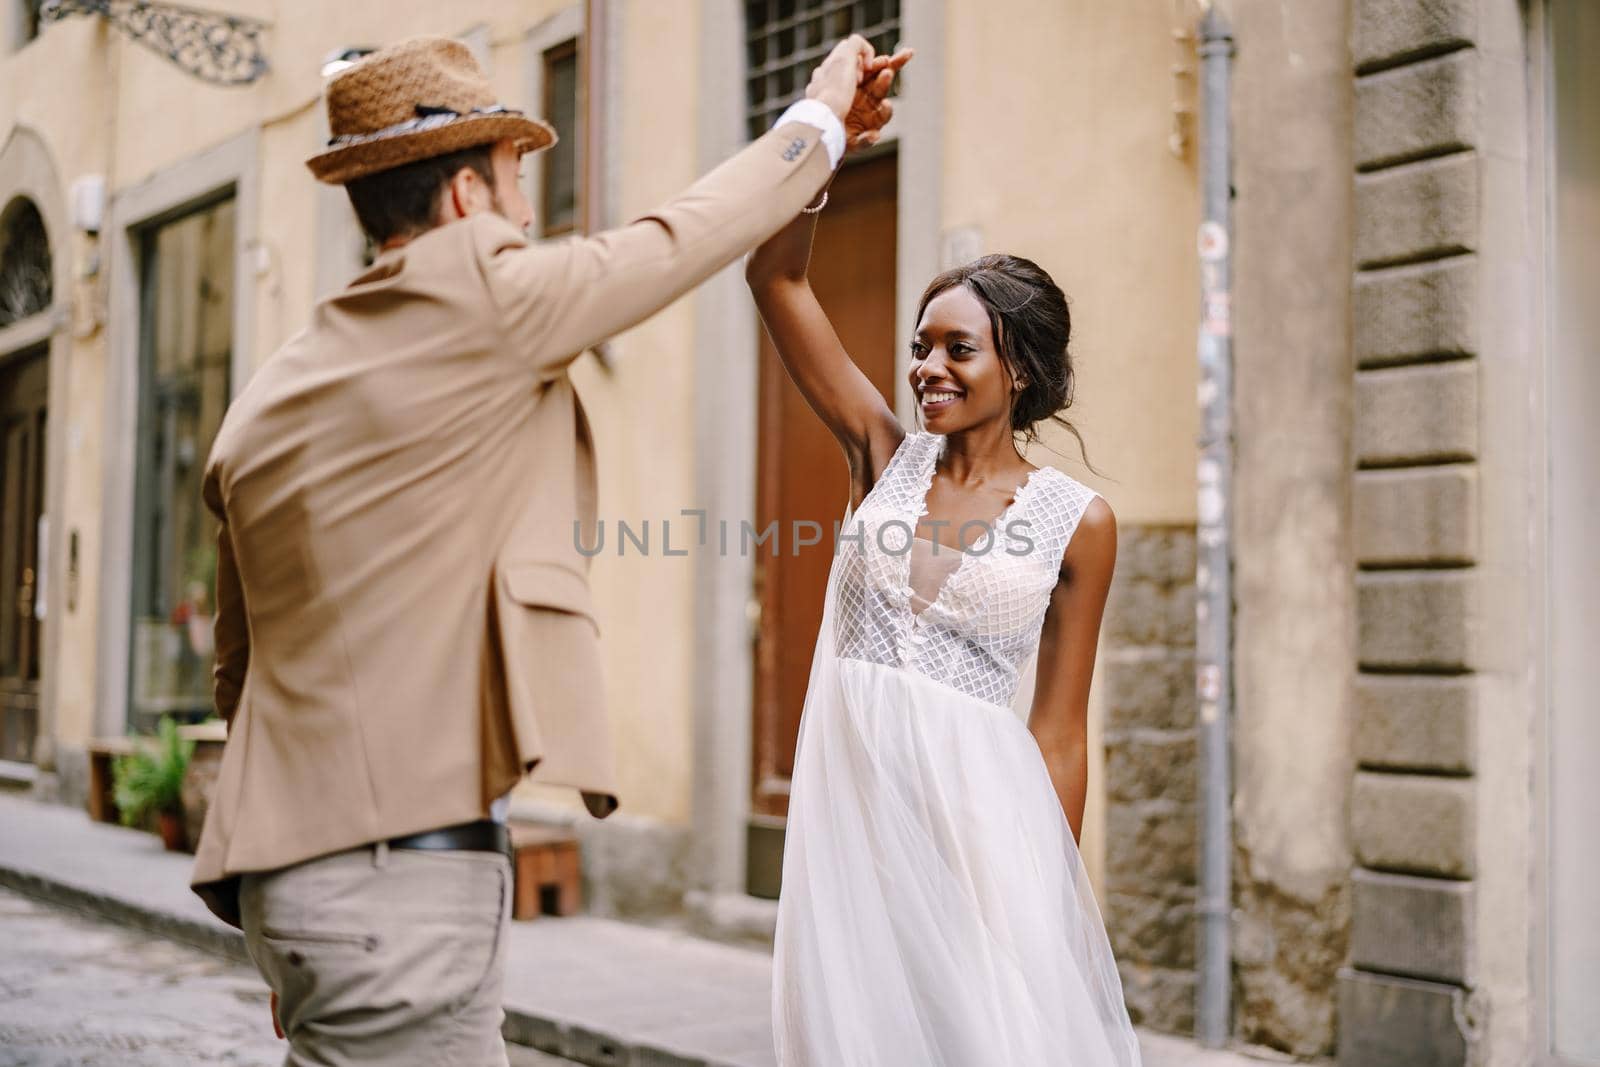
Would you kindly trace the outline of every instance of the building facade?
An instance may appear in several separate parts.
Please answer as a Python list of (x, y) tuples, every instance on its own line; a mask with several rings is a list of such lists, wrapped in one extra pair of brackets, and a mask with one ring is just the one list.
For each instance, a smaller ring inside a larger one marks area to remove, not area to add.
[[(819, 221), (813, 281), (853, 354), (909, 422), (906, 342), (922, 287), (940, 270), (994, 250), (1035, 258), (1072, 299), (1079, 398), (1071, 411), (1093, 469), (1067, 434), (1048, 434), (1029, 454), (1098, 488), (1117, 511), (1122, 548), (1092, 696), (1093, 781), (1083, 843), (1138, 1022), (1182, 1034), (1195, 1027), (1198, 810), (1204, 784), (1194, 686), (1199, 183), (1197, 5), (1187, 0), (623, 0), (349, 4), (215, 0), (250, 29), (227, 86), (195, 76), (208, 60), (113, 12), (40, 22), (37, 2), (7, 0), (0, 41), (0, 758), (39, 792), (81, 804), (92, 742), (207, 713), (211, 528), (197, 496), (200, 467), (229, 398), (369, 255), (340, 190), (316, 185), (302, 163), (327, 138), (321, 93), (328, 64), (413, 33), (456, 35), (476, 51), (505, 102), (552, 118), (563, 141), (523, 167), (545, 239), (626, 222), (673, 194), (768, 126), (843, 32), (916, 46), (885, 145), (846, 166)], [(1600, 400), (1595, 248), (1600, 248), (1600, 87), (1578, 58), (1600, 43), (1600, 19), (1588, 0), (1339, 0), (1310, 5), (1218, 0), (1233, 26), (1235, 568), (1230, 1031), (1238, 1041), (1353, 1064), (1599, 1064), (1600, 935), (1585, 890), (1600, 881), (1582, 832), (1600, 813), (1585, 759), (1600, 756), (1588, 649), (1600, 635), (1596, 445), (1584, 402)], [(579, 830), (592, 910), (637, 916), (686, 913), (704, 930), (759, 939), (770, 924), (794, 740), (829, 552), (790, 550), (799, 523), (827, 530), (846, 502), (843, 461), (782, 375), (735, 267), (573, 366), (595, 428), (607, 538), (592, 563), (623, 792), (621, 812), (595, 824), (561, 791), (525, 784), (516, 810)], [(742, 538), (777, 523), (777, 552)]]

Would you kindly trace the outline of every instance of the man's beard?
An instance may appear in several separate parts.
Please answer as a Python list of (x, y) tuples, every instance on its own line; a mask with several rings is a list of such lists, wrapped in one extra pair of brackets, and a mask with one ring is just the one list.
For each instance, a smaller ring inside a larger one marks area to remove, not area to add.
[[(491, 208), (494, 213), (507, 220), (515, 224), (515, 221), (505, 209), (498, 190), (497, 186), (490, 186), (491, 202)], [(524, 231), (527, 227), (523, 227)]]

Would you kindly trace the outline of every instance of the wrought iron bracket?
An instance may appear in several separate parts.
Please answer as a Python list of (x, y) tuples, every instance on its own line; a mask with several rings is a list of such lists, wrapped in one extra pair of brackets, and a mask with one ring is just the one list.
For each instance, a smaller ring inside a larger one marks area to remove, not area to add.
[(46, 0), (40, 10), (41, 22), (57, 22), (74, 15), (101, 16), (137, 42), (200, 79), (221, 86), (250, 85), (269, 70), (260, 36), (269, 24), (254, 19), (145, 0)]

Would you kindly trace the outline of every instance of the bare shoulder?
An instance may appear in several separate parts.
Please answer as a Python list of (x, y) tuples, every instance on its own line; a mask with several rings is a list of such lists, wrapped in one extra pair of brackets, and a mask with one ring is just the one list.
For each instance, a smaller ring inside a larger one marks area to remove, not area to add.
[(1103, 497), (1096, 495), (1086, 507), (1074, 532), (1063, 559), (1062, 574), (1069, 579), (1094, 580), (1108, 583), (1115, 566), (1117, 547), (1117, 525), (1113, 510)]

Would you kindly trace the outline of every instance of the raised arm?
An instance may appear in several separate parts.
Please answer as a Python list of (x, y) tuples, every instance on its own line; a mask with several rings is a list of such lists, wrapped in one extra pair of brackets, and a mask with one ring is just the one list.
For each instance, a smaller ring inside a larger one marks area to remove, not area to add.
[(1115, 564), (1117, 535), (1114, 514), (1102, 498), (1094, 499), (1082, 517), (1065, 554), (1061, 575), (1048, 608), (1039, 645), (1035, 688), (1028, 726), (1038, 743), (1061, 804), (1075, 838), (1080, 838), (1087, 791), (1088, 761), (1087, 721), (1089, 692), (1103, 612)]
[(479, 256), (513, 350), (527, 353), (542, 378), (554, 378), (584, 349), (643, 320), (730, 263), (785, 225), (825, 185), (835, 156), (844, 152), (845, 121), (873, 51), (865, 39), (854, 35), (836, 46), (814, 75), (798, 119), (785, 120), (663, 206), (625, 226), (593, 236), (546, 244), (531, 245), (509, 226), (484, 227)]
[[(810, 286), (807, 270), (815, 229), (815, 213), (798, 213), (792, 221), (753, 253), (746, 265), (746, 277), (763, 322), (792, 381), (843, 447), (850, 465), (853, 503), (860, 502), (906, 433), (889, 406), (846, 351)], [(846, 122), (852, 151), (874, 143), (893, 110), (887, 96), (893, 77), (912, 56), (909, 50), (875, 60)]]

